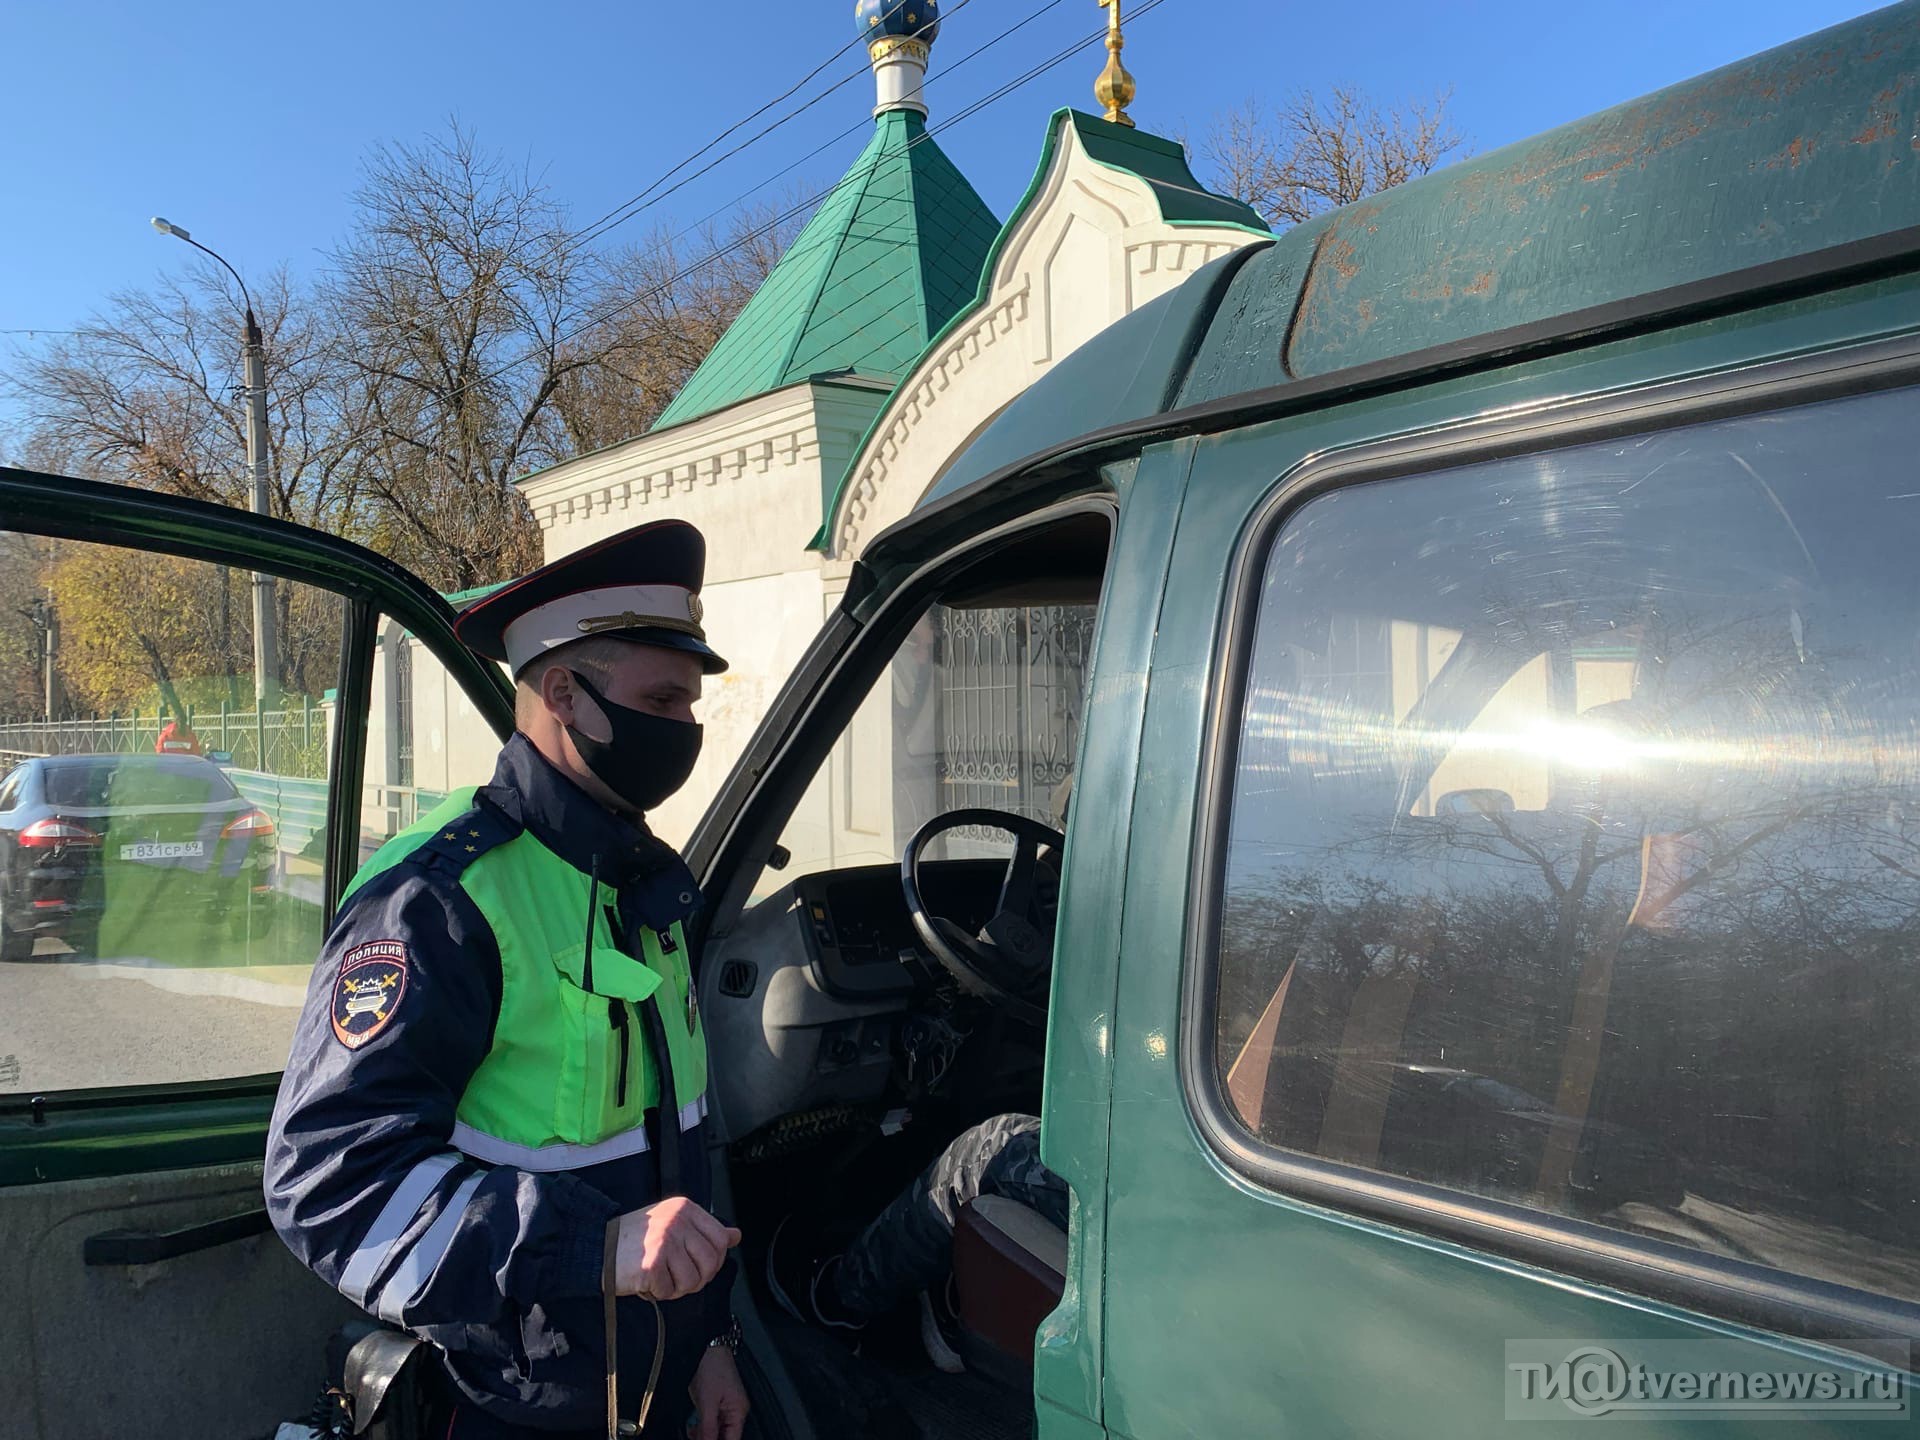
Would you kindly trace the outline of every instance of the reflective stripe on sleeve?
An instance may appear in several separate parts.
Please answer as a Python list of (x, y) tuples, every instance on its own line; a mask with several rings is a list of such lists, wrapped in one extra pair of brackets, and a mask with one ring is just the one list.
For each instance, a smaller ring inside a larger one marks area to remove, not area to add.
[(650, 1147), (644, 1128), (638, 1127), (593, 1144), (573, 1144), (562, 1142), (541, 1146), (527, 1146), (495, 1137), (456, 1121), (451, 1138), (455, 1146), (471, 1157), (491, 1164), (504, 1165), (531, 1172), (547, 1173), (573, 1170), (644, 1152)]
[(381, 1318), (395, 1324), (401, 1324), (403, 1310), (423, 1292), (435, 1268), (450, 1246), (459, 1223), (486, 1172), (475, 1172), (464, 1180), (449, 1199), (447, 1205), (405, 1254), (393, 1273), (381, 1287), (375, 1313)]
[[(457, 1120), (452, 1131), (452, 1143), (464, 1154), (489, 1164), (504, 1165), (535, 1173), (567, 1172), (646, 1152), (651, 1146), (645, 1128), (640, 1126), (591, 1144), (559, 1142), (533, 1147), (495, 1137)], [(682, 1132), (697, 1127), (709, 1113), (705, 1093), (680, 1108), (679, 1121)]]
[(441, 1152), (419, 1163), (399, 1181), (342, 1272), (338, 1287), (349, 1300), (365, 1308), (368, 1288), (396, 1242), (442, 1179), (459, 1164), (459, 1156)]

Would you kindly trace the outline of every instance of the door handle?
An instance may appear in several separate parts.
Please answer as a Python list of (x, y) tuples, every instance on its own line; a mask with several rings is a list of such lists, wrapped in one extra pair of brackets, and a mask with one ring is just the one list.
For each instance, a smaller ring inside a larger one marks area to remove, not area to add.
[(88, 1236), (83, 1245), (83, 1263), (87, 1266), (117, 1266), (151, 1264), (265, 1233), (271, 1228), (268, 1213), (262, 1208), (171, 1231), (155, 1232), (116, 1230)]

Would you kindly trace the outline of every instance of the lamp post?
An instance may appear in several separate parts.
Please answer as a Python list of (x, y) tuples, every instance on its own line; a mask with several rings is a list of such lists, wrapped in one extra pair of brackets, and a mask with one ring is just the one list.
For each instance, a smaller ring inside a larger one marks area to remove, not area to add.
[(27, 608), (18, 612), (32, 620), (39, 643), (39, 658), (43, 671), (45, 720), (50, 726), (55, 719), (58, 706), (58, 678), (57, 673), (58, 617), (50, 598), (36, 596)]
[[(177, 238), (212, 257), (230, 273), (241, 288), (245, 304), (244, 391), (248, 408), (247, 447), (251, 481), (251, 508), (256, 515), (269, 515), (269, 456), (263, 334), (257, 322), (243, 278), (222, 256), (192, 237), (186, 229), (156, 216), (150, 222), (159, 233)], [(275, 582), (273, 576), (255, 571), (253, 578), (253, 617), (256, 714), (264, 715), (277, 676), (277, 644), (275, 610)]]

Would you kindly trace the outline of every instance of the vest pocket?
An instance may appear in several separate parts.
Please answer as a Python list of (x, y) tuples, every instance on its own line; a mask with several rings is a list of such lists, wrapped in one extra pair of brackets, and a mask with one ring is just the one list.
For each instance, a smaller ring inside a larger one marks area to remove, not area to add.
[(562, 1058), (561, 1083), (555, 1095), (555, 1134), (570, 1143), (589, 1144), (605, 1138), (605, 1123), (610, 1109), (608, 1051), (609, 1034), (606, 1017), (606, 1001), (562, 977), (556, 987), (566, 1020), (565, 1053)]
[(580, 1058), (580, 1082), (574, 1094), (562, 1097), (562, 1106), (582, 1143), (593, 1143), (637, 1125), (642, 1117), (649, 1090), (645, 1069), (651, 1059), (635, 1007), (662, 985), (662, 978), (648, 967), (617, 949), (611, 941), (597, 936), (592, 952), (592, 990), (582, 987), (585, 956), (584, 944), (557, 948), (552, 954), (563, 1002), (572, 1022), (577, 1016)]

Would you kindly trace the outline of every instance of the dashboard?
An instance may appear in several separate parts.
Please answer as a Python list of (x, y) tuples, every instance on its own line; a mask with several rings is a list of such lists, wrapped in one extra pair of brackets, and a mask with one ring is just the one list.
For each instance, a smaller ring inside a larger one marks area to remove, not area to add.
[[(710, 1084), (720, 1136), (738, 1140), (777, 1119), (837, 1105), (899, 1104), (903, 1085), (926, 1080), (930, 1067), (921, 1057), (940, 1051), (934, 1070), (942, 1075), (987, 1002), (960, 995), (942, 967), (924, 954), (908, 915), (897, 865), (875, 864), (801, 875), (745, 909), (724, 932), (709, 934), (701, 969), (700, 1002), (711, 1057)], [(974, 932), (996, 910), (1007, 863), (1003, 858), (925, 861), (919, 878), (930, 912)], [(1043, 903), (1050, 905), (1058, 890), (1050, 883)]]
[[(803, 936), (818, 978), (829, 993), (853, 999), (912, 995), (920, 985), (916, 962), (924, 954), (907, 911), (898, 866), (874, 865), (804, 876), (792, 883), (790, 893), (799, 906)], [(969, 932), (977, 931), (993, 913), (1007, 864), (1002, 859), (975, 859), (928, 862), (921, 866), (921, 889), (931, 913), (953, 921)]]

